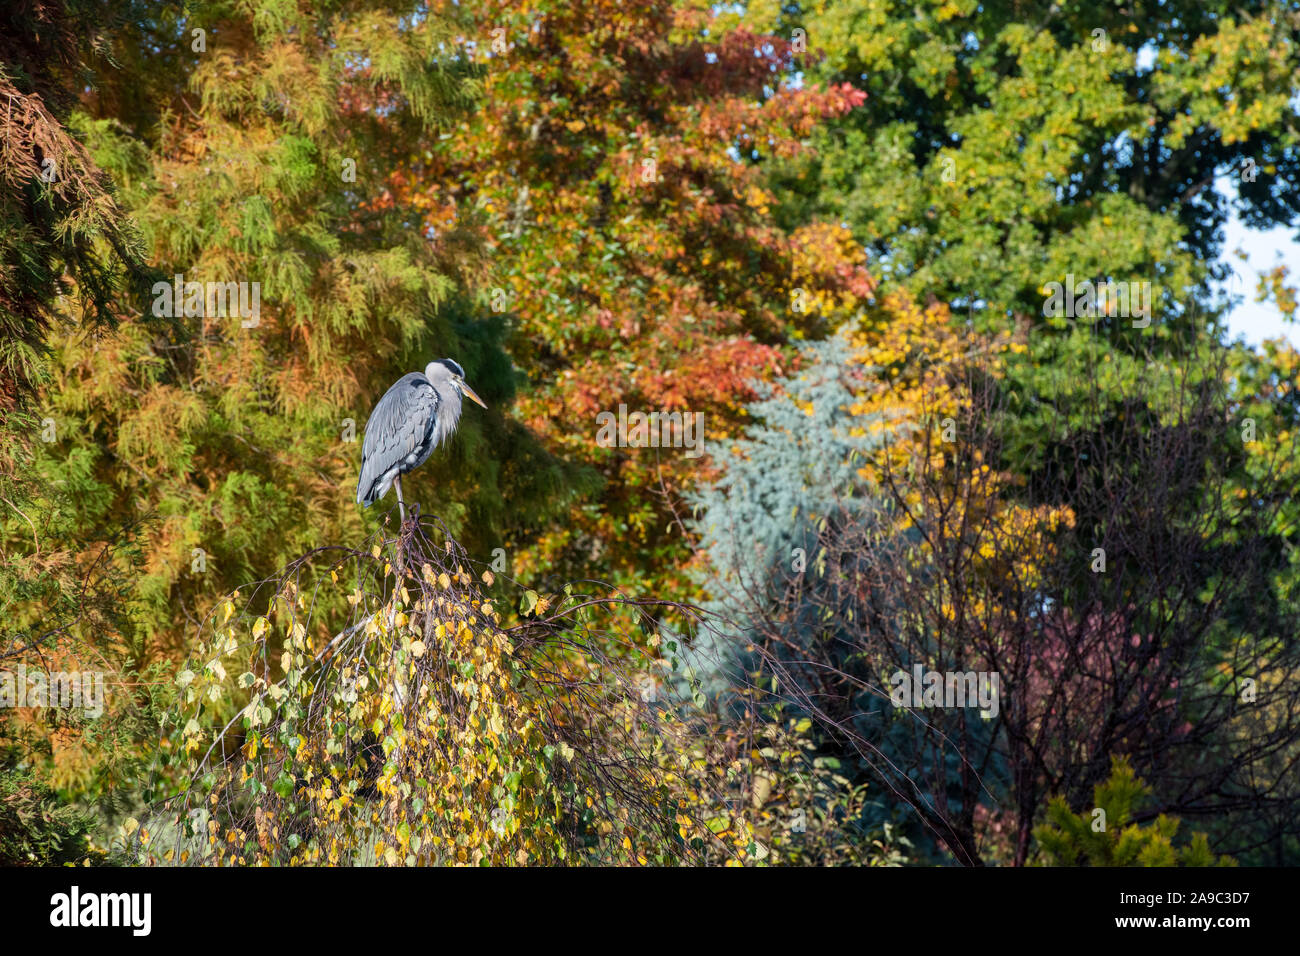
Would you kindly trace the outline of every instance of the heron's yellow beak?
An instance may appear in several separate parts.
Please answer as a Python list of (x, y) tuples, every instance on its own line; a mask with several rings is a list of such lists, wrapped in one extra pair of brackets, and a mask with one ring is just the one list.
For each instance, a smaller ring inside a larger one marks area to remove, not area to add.
[(486, 410), (487, 406), (468, 384), (461, 380), (459, 384), (461, 392)]

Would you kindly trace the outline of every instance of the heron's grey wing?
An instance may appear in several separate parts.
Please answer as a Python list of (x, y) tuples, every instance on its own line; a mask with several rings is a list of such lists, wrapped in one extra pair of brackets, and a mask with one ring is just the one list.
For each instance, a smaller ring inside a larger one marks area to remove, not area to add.
[(397, 468), (422, 445), (436, 417), (439, 400), (436, 391), (421, 373), (409, 373), (390, 388), (376, 405), (366, 425), (363, 446), (363, 459), (357, 494), (358, 503), (368, 503), (378, 499), (383, 478), (393, 469)]

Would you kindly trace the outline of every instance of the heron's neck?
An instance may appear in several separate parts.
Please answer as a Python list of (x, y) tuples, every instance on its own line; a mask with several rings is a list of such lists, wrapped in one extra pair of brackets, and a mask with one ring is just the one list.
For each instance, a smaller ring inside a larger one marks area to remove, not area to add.
[(450, 435), (454, 430), (462, 413), (463, 398), (459, 390), (454, 387), (450, 387), (441, 392), (439, 405), (436, 415), (434, 439), (435, 445), (441, 445)]

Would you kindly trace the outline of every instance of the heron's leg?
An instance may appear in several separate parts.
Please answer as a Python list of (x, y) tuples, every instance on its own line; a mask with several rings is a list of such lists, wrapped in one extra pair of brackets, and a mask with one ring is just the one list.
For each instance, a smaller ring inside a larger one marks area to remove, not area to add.
[(405, 512), (399, 474), (394, 480), (394, 485), (398, 497), (400, 521), (398, 533), (395, 542), (395, 563), (399, 577), (405, 576), (405, 561), (403, 543), (403, 536), (405, 528)]
[(405, 520), (404, 501), (401, 493), (400, 474), (394, 478), (394, 486), (396, 490), (399, 506), (400, 524), (404, 526)]

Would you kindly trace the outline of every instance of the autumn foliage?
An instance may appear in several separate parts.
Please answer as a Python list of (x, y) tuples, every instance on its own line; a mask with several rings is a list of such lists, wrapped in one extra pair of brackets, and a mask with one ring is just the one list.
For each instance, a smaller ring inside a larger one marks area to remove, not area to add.
[[(0, 686), (18, 666), (103, 674), (105, 710), (0, 704), (0, 861), (210, 865), (978, 865), (1293, 862), (1299, 857), (1300, 498), (1300, 352), (1285, 341), (1230, 341), (1224, 229), (1300, 222), (1297, 13), (1278, 1), (1113, 7), (845, 0), (735, 6), (688, 0), (224, 0), (157, 3), (33, 0), (0, 13)], [(448, 356), (484, 400), (402, 485), (412, 520), (353, 499), (367, 416), (394, 380)], [(997, 710), (894, 702), (888, 682), (915, 667), (1000, 678)], [(702, 422), (698, 449), (599, 439), (603, 416), (676, 413)], [(1150, 314), (1050, 309), (1049, 289), (1067, 279), (1143, 286)], [(1281, 262), (1259, 276), (1258, 299), (1293, 317), (1297, 295)], [(1110, 809), (1116, 832), (1089, 830), (1090, 801)], [(1197, 815), (1193, 840), (1178, 838), (1177, 816)], [(218, 290), (244, 309), (210, 307)]]

